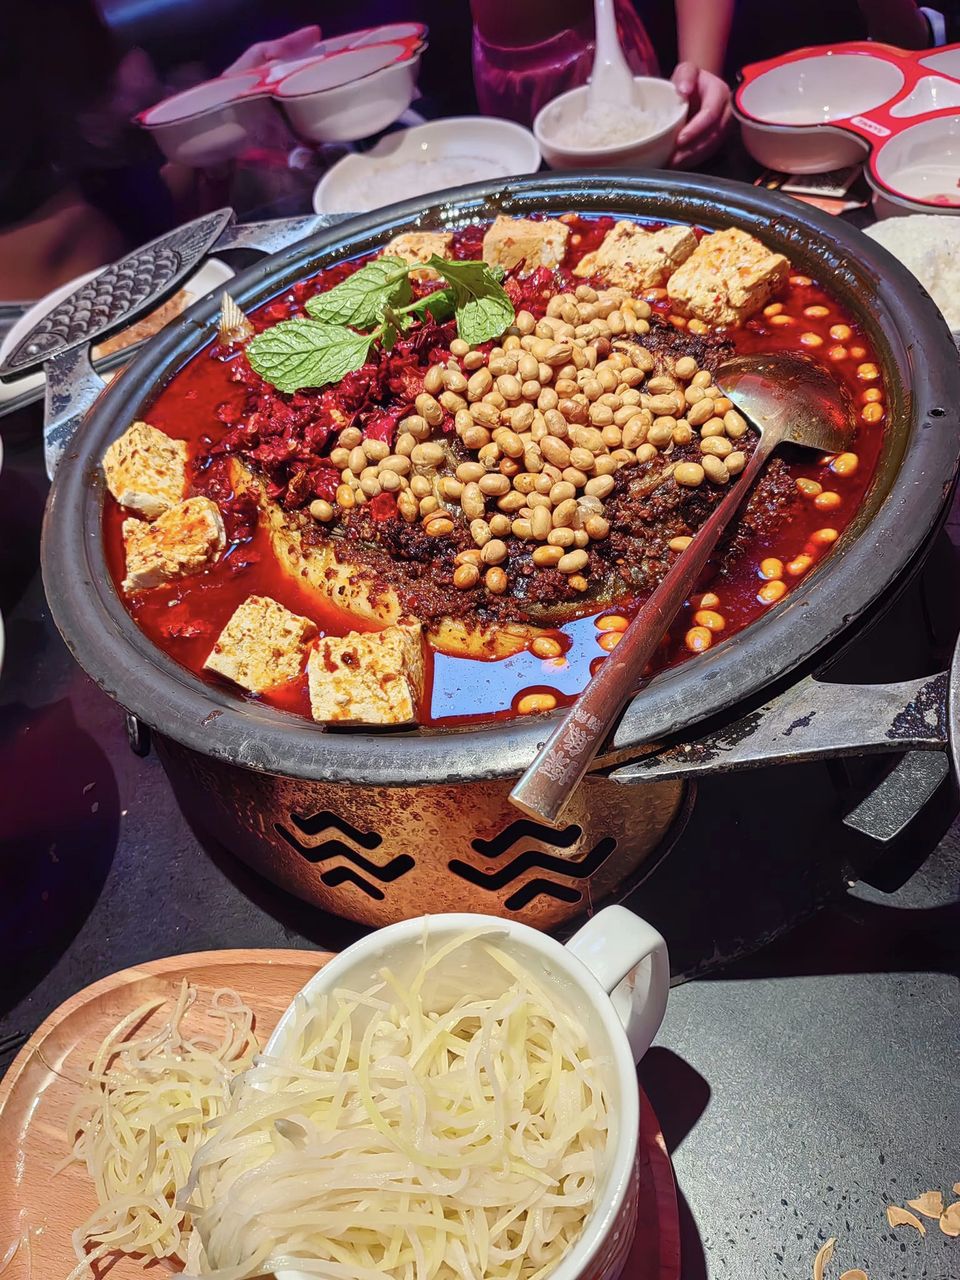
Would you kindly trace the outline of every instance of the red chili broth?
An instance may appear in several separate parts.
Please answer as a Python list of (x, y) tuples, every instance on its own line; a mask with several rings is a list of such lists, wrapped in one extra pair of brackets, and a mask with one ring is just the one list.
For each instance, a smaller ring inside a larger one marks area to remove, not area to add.
[[(249, 539), (229, 545), (227, 554), (210, 570), (126, 599), (119, 587), (125, 573), (121, 525), (126, 514), (108, 494), (104, 509), (104, 535), (109, 570), (131, 615), (151, 641), (179, 663), (213, 685), (225, 683), (203, 671), (203, 662), (234, 611), (251, 594), (267, 595), (294, 612), (314, 619), (323, 635), (375, 629), (332, 605), (279, 569), (263, 521)], [(527, 651), (502, 660), (465, 659), (434, 653), (424, 698), (423, 723), (448, 726), (513, 715), (521, 696), (530, 692), (554, 694), (559, 706), (571, 702), (605, 654), (598, 644), (597, 616), (616, 612), (629, 617), (638, 600), (598, 610), (550, 632), (564, 647), (563, 657), (543, 660)], [(868, 425), (858, 417), (853, 449), (860, 461), (852, 476), (835, 476), (826, 460), (789, 461), (792, 476), (814, 480), (842, 497), (841, 507), (825, 512), (798, 494), (796, 505), (725, 574), (703, 582), (703, 591), (715, 591), (726, 626), (714, 643), (735, 634), (770, 607), (756, 597), (764, 581), (757, 567), (766, 556), (788, 563), (803, 552), (820, 561), (830, 550), (810, 542), (811, 535), (825, 527), (842, 532), (857, 511), (876, 469), (885, 419)], [(739, 352), (801, 350), (824, 359), (850, 389), (859, 415), (864, 391), (883, 384), (858, 378), (858, 366), (876, 359), (863, 333), (822, 286), (796, 277), (774, 298), (796, 322), (789, 326), (774, 326), (763, 313), (729, 334)], [(230, 360), (216, 357), (212, 342), (190, 359), (160, 393), (145, 415), (152, 425), (187, 443), (191, 460), (206, 452), (227, 430), (217, 410), (242, 410), (247, 388), (229, 380)], [(361, 263), (357, 260), (330, 268), (251, 313), (258, 329), (300, 313), (304, 299), (337, 283)], [(566, 271), (601, 242), (613, 218), (573, 218)], [(691, 656), (683, 641), (701, 597), (690, 600), (665, 641), (654, 670), (674, 665)], [(305, 677), (268, 691), (262, 699), (285, 711), (311, 716)], [(479, 259), (484, 227), (470, 227), (456, 235), (455, 256)], [(842, 344), (831, 339), (829, 329), (839, 323), (849, 326), (854, 334)], [(799, 342), (800, 335), (813, 333), (824, 340), (814, 352)], [(802, 310), (813, 305), (830, 308), (826, 317), (805, 317)], [(849, 351), (845, 360), (828, 360), (826, 352), (841, 344)], [(667, 316), (670, 305), (662, 299), (651, 304)], [(789, 589), (803, 579), (783, 575)], [(854, 357), (849, 350), (859, 346), (866, 354)]]

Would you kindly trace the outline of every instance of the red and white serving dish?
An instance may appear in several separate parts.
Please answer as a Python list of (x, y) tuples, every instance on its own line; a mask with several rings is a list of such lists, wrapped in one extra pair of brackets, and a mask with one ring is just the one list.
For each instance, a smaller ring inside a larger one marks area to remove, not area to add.
[(278, 106), (299, 135), (314, 142), (347, 142), (370, 136), (388, 127), (407, 109), (415, 93), (420, 57), (426, 46), (427, 28), (420, 23), (396, 23), (322, 40), (297, 59), (271, 61), (254, 68), (226, 73), (168, 98), (140, 113), (134, 120), (152, 134), (168, 159), (192, 167), (208, 167), (234, 158), (247, 147), (263, 141), (275, 120)]
[(789, 173), (821, 173), (864, 161), (878, 216), (915, 212), (960, 213), (960, 45), (910, 52), (874, 42), (853, 42), (839, 45), (807, 48), (745, 67), (734, 105), (748, 152), (766, 167)]
[(421, 48), (425, 46), (427, 29), (423, 24), (412, 22), (399, 22), (361, 30), (320, 40), (313, 46), (293, 59), (268, 61), (259, 68), (268, 83), (274, 83), (313, 60), (346, 50), (362, 48), (374, 44), (415, 41)]
[(190, 167), (207, 168), (233, 158), (243, 149), (258, 140), (261, 130), (268, 127), (274, 116), (274, 107), (261, 88), (261, 75), (256, 70), (225, 76), (201, 83), (156, 104), (136, 117), (137, 122), (151, 133), (168, 159)]
[(412, 54), (408, 42), (387, 42), (346, 49), (309, 61), (275, 83), (274, 94), (297, 133), (308, 140), (318, 142), (348, 142), (373, 135), (388, 127), (408, 108), (415, 93), (419, 53)]

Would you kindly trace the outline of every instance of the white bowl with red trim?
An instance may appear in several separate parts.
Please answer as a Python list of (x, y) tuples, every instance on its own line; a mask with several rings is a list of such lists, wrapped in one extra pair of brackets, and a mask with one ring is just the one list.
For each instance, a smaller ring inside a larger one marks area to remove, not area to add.
[(272, 90), (296, 131), (307, 140), (317, 142), (351, 142), (373, 135), (393, 124), (409, 106), (415, 94), (422, 44), (396, 41), (346, 49), (307, 63), (279, 81)]
[(166, 99), (141, 113), (136, 119), (139, 124), (149, 131), (169, 160), (191, 167), (209, 167), (231, 159), (263, 133), (276, 118), (275, 109), (263, 88), (260, 72), (256, 70), (222, 77), (204, 82)]
[(310, 141), (354, 141), (385, 129), (401, 115), (413, 98), (420, 55), (426, 46), (427, 27), (417, 22), (400, 22), (369, 28), (322, 40), (296, 59), (274, 60), (239, 71), (229, 71), (161, 101), (134, 118), (152, 134), (168, 159), (193, 167), (209, 167), (232, 159), (251, 143), (267, 141), (280, 120), (274, 104), (279, 104), (299, 133)]
[(823, 127), (868, 112), (893, 98), (904, 86), (904, 74), (893, 62), (859, 53), (826, 52), (783, 62), (746, 81), (737, 92), (734, 107), (747, 151), (764, 167), (790, 173), (818, 173), (862, 162), (870, 148), (866, 142), (847, 130)]
[(365, 47), (372, 44), (393, 43), (397, 42), (420, 45), (425, 41), (428, 29), (424, 24), (413, 22), (400, 22), (360, 30), (320, 40), (310, 49), (290, 60), (273, 60), (259, 68), (266, 83), (272, 85), (316, 59), (345, 50)]
[(897, 133), (876, 149), (867, 171), (867, 178), (874, 192), (873, 204), (878, 218), (918, 213), (960, 214), (960, 112), (923, 120)]
[(349, 38), (339, 37), (344, 43), (338, 47), (360, 48), (375, 43), (416, 40), (421, 41), (425, 40), (428, 28), (423, 24), (415, 22), (398, 22), (360, 30), (351, 34)]
[(734, 113), (740, 124), (743, 141), (748, 153), (765, 169), (797, 175), (827, 173), (862, 163), (869, 152), (869, 143), (842, 129), (821, 126), (805, 127), (760, 124), (747, 118), (734, 108)]

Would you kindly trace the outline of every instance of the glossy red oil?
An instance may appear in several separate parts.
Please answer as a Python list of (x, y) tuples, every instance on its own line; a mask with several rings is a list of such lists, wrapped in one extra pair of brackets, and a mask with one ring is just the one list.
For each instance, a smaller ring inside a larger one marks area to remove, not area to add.
[[(293, 611), (312, 618), (323, 633), (340, 634), (365, 628), (278, 570), (266, 531), (258, 526), (251, 536), (230, 545), (227, 555), (207, 572), (126, 600), (128, 610), (148, 637), (180, 664), (214, 683), (203, 671), (204, 660), (235, 609), (251, 594), (268, 595)], [(592, 666), (605, 657), (594, 616), (573, 621), (554, 634), (565, 648), (562, 657), (543, 660), (527, 652), (499, 661), (482, 661), (434, 655), (423, 721), (452, 726), (514, 713), (525, 692), (550, 692), (561, 705), (572, 700), (587, 681)], [(852, 475), (836, 475), (826, 460), (790, 461), (794, 478), (814, 480), (841, 499), (836, 509), (820, 510), (810, 498), (799, 497), (791, 514), (723, 576), (703, 583), (702, 592), (714, 591), (725, 626), (714, 638), (715, 644), (741, 630), (769, 607), (757, 596), (764, 582), (758, 564), (769, 556), (789, 565), (803, 554), (813, 557), (809, 571), (831, 548), (811, 540), (820, 529), (835, 529), (840, 535), (854, 515), (873, 477), (882, 441), (884, 418), (870, 425), (858, 418), (854, 450), (860, 462)], [(868, 342), (838, 304), (817, 284), (796, 276), (776, 298), (791, 323), (781, 324), (762, 314), (731, 335), (738, 351), (801, 350), (825, 361), (850, 388), (860, 415), (866, 392), (883, 389), (879, 379), (864, 380), (857, 370), (875, 360)], [(220, 358), (211, 344), (192, 358), (163, 390), (145, 414), (154, 426), (187, 443), (191, 461), (198, 459), (227, 431), (223, 419), (241, 411), (246, 389), (231, 379), (231, 360)], [(330, 288), (359, 264), (343, 263), (260, 308), (254, 318), (260, 327), (300, 313), (302, 301), (320, 288)], [(118, 588), (123, 576), (122, 511), (109, 496), (104, 509), (104, 533), (109, 566)], [(573, 219), (569, 266), (598, 245), (614, 219)], [(684, 638), (699, 604), (699, 594), (687, 605), (662, 650), (661, 667), (689, 658)], [(285, 710), (309, 716), (306, 678), (263, 695), (266, 701)], [(483, 228), (469, 228), (457, 235), (456, 257), (479, 257)], [(829, 334), (836, 325), (847, 325), (852, 334), (840, 342)], [(783, 580), (789, 589), (803, 579), (784, 570)], [(625, 602), (616, 610), (627, 617), (638, 601)], [(811, 307), (828, 309), (824, 316), (803, 314)], [(665, 301), (655, 301), (654, 307), (669, 312)]]

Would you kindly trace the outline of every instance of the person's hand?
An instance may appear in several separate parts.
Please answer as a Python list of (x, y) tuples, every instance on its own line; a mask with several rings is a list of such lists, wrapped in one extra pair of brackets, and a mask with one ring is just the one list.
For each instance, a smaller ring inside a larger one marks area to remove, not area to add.
[(730, 89), (721, 78), (689, 62), (677, 65), (671, 79), (676, 89), (690, 104), (690, 116), (680, 132), (670, 164), (677, 168), (690, 168), (712, 154), (721, 144), (729, 126), (732, 114)]
[(297, 30), (276, 40), (259, 42), (251, 46), (230, 66), (225, 69), (228, 73), (257, 67), (268, 61), (275, 60), (290, 60), (306, 55), (321, 38), (321, 28), (317, 25), (311, 25)]

